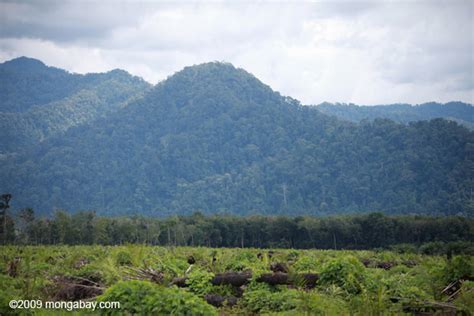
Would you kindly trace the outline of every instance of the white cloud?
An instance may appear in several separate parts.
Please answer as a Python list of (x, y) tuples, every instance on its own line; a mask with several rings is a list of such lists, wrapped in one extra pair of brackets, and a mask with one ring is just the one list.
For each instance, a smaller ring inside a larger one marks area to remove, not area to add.
[(188, 65), (215, 60), (226, 60), (249, 71), (276, 90), (296, 98), (307, 104), (315, 104), (325, 101), (367, 104), (461, 100), (474, 103), (473, 3), (469, 1), (429, 2), (400, 1), (392, 2), (361, 2), (277, 3), (267, 2), (247, 3), (203, 2), (192, 3), (106, 2), (75, 2), (17, 3), (1, 2), (0, 61), (23, 55), (39, 58), (46, 63), (76, 72), (104, 71), (114, 68), (123, 68), (154, 83)]

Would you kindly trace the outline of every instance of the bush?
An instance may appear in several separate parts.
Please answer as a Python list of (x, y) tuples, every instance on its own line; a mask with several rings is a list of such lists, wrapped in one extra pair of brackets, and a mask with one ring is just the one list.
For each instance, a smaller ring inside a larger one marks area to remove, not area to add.
[(0, 315), (20, 315), (22, 311), (18, 310), (11, 309), (9, 306), (9, 301), (15, 299), (15, 300), (22, 299), (22, 293), (16, 289), (18, 285), (15, 279), (9, 277), (2, 274), (0, 274)]
[(183, 291), (177, 288), (160, 288), (156, 295), (149, 297), (146, 303), (153, 307), (150, 311), (152, 315), (197, 315), (195, 316), (204, 315), (217, 315), (216, 309), (201, 298), (191, 293)]
[(269, 286), (262, 284), (252, 289), (246, 290), (243, 296), (243, 305), (249, 310), (254, 313), (261, 313), (274, 312), (289, 311), (295, 309), (298, 305), (298, 292), (295, 290), (271, 291)]
[(132, 257), (129, 252), (121, 251), (117, 253), (116, 258), (116, 264), (120, 266), (129, 265), (133, 264), (132, 263)]
[(212, 286), (211, 281), (214, 275), (206, 271), (196, 270), (191, 272), (186, 282), (189, 286), (190, 291), (198, 295), (203, 296), (211, 292), (212, 290)]
[(338, 286), (351, 294), (356, 294), (362, 291), (366, 276), (365, 268), (359, 260), (352, 256), (348, 256), (340, 258), (334, 259), (325, 264), (322, 268), (319, 281), (321, 285), (329, 285), (333, 284)]
[(225, 265), (225, 270), (230, 271), (243, 271), (248, 270), (254, 268), (256, 263), (257, 263), (257, 259), (256, 255), (249, 251), (242, 251), (233, 256), (229, 258), (230, 262), (227, 262), (226, 267)]
[(217, 315), (215, 308), (208, 304), (202, 299), (189, 292), (175, 288), (165, 288), (146, 281), (141, 281), (134, 280), (118, 282), (110, 288), (102, 295), (98, 299), (98, 301), (119, 301), (121, 305), (120, 309), (101, 310), (102, 314), (109, 315), (138, 314), (145, 315)]
[(315, 258), (309, 255), (305, 256), (301, 256), (296, 262), (293, 266), (294, 270), (300, 272), (318, 272), (319, 265), (319, 261)]
[(451, 282), (456, 281), (460, 279), (469, 279), (474, 278), (474, 264), (472, 258), (469, 256), (456, 256), (449, 262), (447, 262), (444, 272), (446, 280), (446, 282)]
[(299, 302), (295, 315), (348, 315), (349, 313), (346, 302), (339, 298), (330, 296), (315, 292), (304, 292), (299, 294)]
[(417, 253), (418, 250), (416, 246), (412, 244), (398, 244), (390, 247), (392, 251), (393, 251), (400, 254), (413, 254)]

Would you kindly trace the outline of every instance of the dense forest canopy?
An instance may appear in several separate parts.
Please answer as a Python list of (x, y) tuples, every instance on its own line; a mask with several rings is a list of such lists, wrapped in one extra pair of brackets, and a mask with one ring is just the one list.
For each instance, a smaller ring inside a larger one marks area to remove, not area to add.
[(69, 73), (56, 68), (48, 67), (39, 61), (23, 57), (0, 64), (0, 127), (3, 137), (0, 147), (0, 154), (10, 154), (19, 152), (48, 138), (65, 132), (71, 127), (87, 123), (116, 110), (140, 95), (150, 87), (148, 83), (121, 70), (114, 70), (107, 73), (82, 75)]
[(53, 209), (94, 210), (106, 215), (137, 214), (164, 216), (175, 214), (190, 214), (197, 210), (206, 213), (315, 215), (380, 211), (391, 214), (404, 214), (408, 213), (473, 215), (474, 133), (456, 122), (439, 119), (402, 124), (386, 119), (377, 119), (356, 124), (325, 115), (313, 107), (304, 106), (294, 99), (282, 96), (245, 71), (228, 64), (215, 62), (185, 68), (142, 94), (136, 95), (124, 105), (106, 114), (91, 118), (41, 142), (24, 148), (22, 153), (3, 155), (0, 168), (2, 176), (1, 191), (14, 194), (14, 208), (33, 207), (41, 214), (51, 213)]
[(120, 80), (124, 83), (128, 83), (128, 87), (124, 86), (126, 88), (139, 90), (148, 84), (140, 78), (132, 76), (122, 70), (117, 69), (106, 73), (92, 73), (85, 75), (77, 74), (73, 74), (61, 69), (47, 66), (39, 60), (25, 57), (21, 57), (0, 64), (0, 104), (0, 112), (7, 113), (12, 113), (25, 112), (36, 106), (43, 106), (47, 104), (67, 98), (83, 90), (92, 89), (105, 81), (113, 79)]
[(470, 104), (459, 102), (449, 102), (445, 104), (431, 102), (414, 106), (407, 104), (375, 105), (377, 106), (363, 106), (351, 104), (340, 104), (322, 103), (317, 106), (318, 110), (326, 114), (335, 116), (341, 119), (357, 122), (364, 120), (373, 120), (377, 118), (385, 118), (393, 120), (400, 123), (406, 123), (423, 120), (429, 120), (437, 118), (442, 118), (454, 121), (471, 129), (474, 129), (474, 107)]

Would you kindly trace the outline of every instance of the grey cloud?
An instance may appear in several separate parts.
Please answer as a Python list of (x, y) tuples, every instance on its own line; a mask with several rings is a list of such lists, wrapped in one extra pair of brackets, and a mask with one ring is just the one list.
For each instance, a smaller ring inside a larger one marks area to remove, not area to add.
[(0, 1), (1, 22), (0, 37), (4, 38), (19, 37), (34, 38), (62, 42), (69, 42), (81, 40), (105, 38), (111, 31), (123, 25), (134, 25), (148, 12), (151, 7), (156, 8), (150, 3), (114, 2), (108, 1), (99, 2), (89, 1), (61, 1), (34, 1), (30, 2)]
[(52, 65), (79, 72), (107, 70), (113, 68), (123, 68), (152, 82), (160, 80), (187, 65), (214, 60), (226, 60), (246, 69), (282, 93), (313, 104), (327, 100), (332, 101), (364, 103), (422, 102), (429, 100), (446, 100), (452, 98), (473, 102), (473, 2), (460, 0), (448, 1), (326, 1), (313, 3), (249, 2), (188, 2), (74, 1), (44, 1), (18, 2), (0, 0), (0, 61), (23, 54), (39, 58)]

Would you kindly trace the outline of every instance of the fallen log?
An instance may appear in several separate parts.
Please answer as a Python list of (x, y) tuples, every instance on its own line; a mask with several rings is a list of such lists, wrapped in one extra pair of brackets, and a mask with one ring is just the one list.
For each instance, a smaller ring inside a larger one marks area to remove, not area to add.
[(304, 283), (304, 287), (310, 289), (315, 287), (319, 278), (319, 274), (311, 273), (305, 273), (307, 274), (303, 274)]
[(396, 264), (392, 262), (379, 262), (376, 264), (376, 268), (384, 269), (385, 270), (389, 270), (395, 266), (396, 266)]
[[(307, 288), (314, 288), (319, 278), (319, 274), (309, 273), (292, 275), (287, 273), (278, 272), (276, 273), (268, 273), (260, 275), (256, 280), (257, 282), (261, 282), (273, 285), (301, 285)], [(240, 287), (250, 282), (252, 278), (252, 272), (227, 272), (218, 274), (211, 280), (211, 284), (215, 286), (222, 285), (231, 285), (235, 287)], [(171, 284), (181, 287), (187, 287), (186, 281), (188, 277), (179, 277), (172, 280)]]
[(277, 273), (278, 272), (288, 273), (289, 271), (289, 270), (286, 264), (282, 263), (272, 263), (270, 266), (270, 270), (273, 272)]
[(319, 274), (309, 273), (292, 275), (287, 273), (278, 272), (271, 274), (263, 274), (255, 281), (259, 282), (263, 282), (272, 285), (301, 285), (306, 288), (315, 288), (316, 284), (319, 279)]
[(230, 307), (236, 305), (238, 300), (238, 298), (234, 296), (227, 296), (225, 297), (220, 295), (214, 294), (209, 294), (205, 295), (205, 300), (210, 304), (216, 307), (221, 307), (225, 305)]
[(173, 279), (171, 283), (173, 285), (175, 285), (179, 287), (186, 287), (189, 285), (186, 282), (186, 280), (189, 278), (185, 277), (178, 277)]
[(266, 283), (272, 285), (286, 285), (291, 284), (290, 279), (287, 273), (277, 272), (275, 273), (271, 273), (263, 274), (256, 279), (257, 282), (261, 282)]
[(93, 280), (87, 279), (86, 278), (70, 276), (71, 277), (55, 277), (54, 279), (56, 284), (57, 290), (53, 298), (54, 300), (73, 301), (88, 299), (98, 296), (104, 292), (105, 288)]
[(210, 281), (214, 285), (222, 285), (229, 284), (236, 287), (239, 287), (243, 285), (248, 283), (252, 277), (252, 273), (250, 272), (225, 272), (227, 273), (222, 273), (216, 274), (214, 278)]
[[(231, 285), (235, 287), (239, 287), (246, 284), (251, 280), (252, 276), (252, 272), (228, 272), (224, 273), (220, 273), (215, 275), (211, 280), (211, 284), (215, 286), (222, 285)], [(187, 287), (186, 281), (189, 278), (185, 277), (177, 277), (172, 280), (171, 284), (175, 285), (179, 287)]]
[[(378, 268), (386, 270), (389, 270), (395, 266), (396, 266), (396, 263), (392, 262), (382, 262), (374, 261), (370, 259), (362, 259), (361, 261), (363, 265), (367, 268)], [(406, 264), (412, 264), (410, 263), (412, 262), (408, 263)]]
[(416, 315), (435, 315), (433, 314), (439, 315), (454, 316), (458, 315), (458, 311), (457, 306), (449, 303), (430, 302), (424, 301), (426, 302), (417, 302), (413, 304), (407, 304), (403, 306), (403, 311), (408, 313), (412, 313)]

